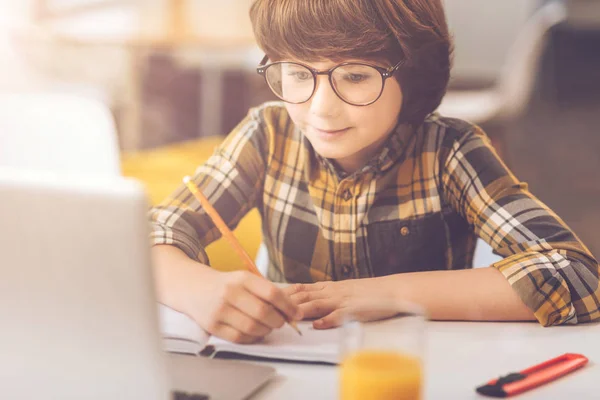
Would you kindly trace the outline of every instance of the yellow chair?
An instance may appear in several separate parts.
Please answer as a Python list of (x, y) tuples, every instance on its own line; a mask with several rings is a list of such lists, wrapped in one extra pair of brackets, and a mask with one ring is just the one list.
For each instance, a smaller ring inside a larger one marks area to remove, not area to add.
[[(154, 205), (162, 201), (180, 185), (184, 176), (192, 174), (200, 164), (207, 160), (213, 152), (216, 146), (221, 143), (224, 137), (214, 136), (176, 144), (154, 149), (122, 154), (121, 159), (121, 166), (123, 175), (140, 180), (146, 187), (151, 204)], [(234, 233), (248, 254), (254, 259), (262, 240), (261, 229), (261, 220), (258, 210), (254, 209), (242, 219)], [(220, 270), (227, 271), (241, 269), (241, 260), (224, 239), (220, 239), (210, 245), (206, 249), (212, 266)]]

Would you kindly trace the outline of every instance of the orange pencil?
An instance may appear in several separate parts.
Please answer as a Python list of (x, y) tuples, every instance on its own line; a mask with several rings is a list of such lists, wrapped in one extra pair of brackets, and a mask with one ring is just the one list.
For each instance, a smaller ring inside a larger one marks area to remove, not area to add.
[[(190, 177), (188, 175), (182, 179), (184, 183), (190, 191), (200, 203), (208, 215), (215, 224), (221, 233), (226, 239), (241, 258), (247, 270), (258, 276), (263, 277), (252, 259), (243, 248), (232, 232), (215, 209), (192, 181)], [(299, 334), (302, 335), (294, 320), (287, 323)]]

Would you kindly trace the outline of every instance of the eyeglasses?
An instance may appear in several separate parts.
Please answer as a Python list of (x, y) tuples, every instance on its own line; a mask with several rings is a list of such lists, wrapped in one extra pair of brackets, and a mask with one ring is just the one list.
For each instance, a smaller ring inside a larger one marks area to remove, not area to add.
[(378, 100), (383, 92), (386, 80), (394, 74), (402, 64), (402, 61), (389, 68), (385, 68), (364, 63), (348, 62), (340, 64), (328, 70), (319, 71), (303, 64), (295, 62), (277, 62), (266, 64), (269, 56), (265, 56), (257, 68), (257, 73), (263, 75), (269, 87), (277, 97), (286, 102), (294, 104), (300, 104), (308, 101), (313, 95), (316, 89), (318, 75), (328, 75), (331, 86), (338, 97), (348, 104), (358, 106), (367, 106)]

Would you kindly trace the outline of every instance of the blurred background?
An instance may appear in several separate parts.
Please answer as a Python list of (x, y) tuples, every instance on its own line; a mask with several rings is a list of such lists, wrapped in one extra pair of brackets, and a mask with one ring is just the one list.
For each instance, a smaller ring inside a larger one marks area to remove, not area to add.
[[(52, 154), (75, 170), (98, 159), (115, 159), (120, 173), (140, 179), (147, 185), (151, 203), (157, 203), (176, 187), (182, 176), (193, 172), (223, 138), (244, 116), (250, 107), (275, 98), (254, 69), (263, 56), (253, 40), (248, 13), (250, 0), (0, 0), (0, 165), (24, 163), (32, 153), (37, 161)], [(444, 0), (451, 30), (455, 39), (455, 57), (450, 89), (439, 110), (444, 115), (459, 117), (483, 125), (501, 156), (517, 176), (530, 184), (531, 191), (557, 212), (577, 232), (596, 256), (600, 256), (600, 130), (600, 0), (509, 0), (486, 2), (479, 0)], [(236, 233), (253, 255), (260, 242), (257, 212), (244, 219)], [(215, 245), (216, 264), (231, 265), (226, 251)]]

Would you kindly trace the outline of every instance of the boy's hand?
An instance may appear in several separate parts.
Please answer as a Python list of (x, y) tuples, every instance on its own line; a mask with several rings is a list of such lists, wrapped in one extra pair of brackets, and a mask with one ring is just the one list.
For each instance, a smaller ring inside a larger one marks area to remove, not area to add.
[(382, 282), (378, 282), (377, 278), (368, 278), (339, 281), (335, 282), (330, 281), (311, 284), (293, 284), (283, 289), (299, 307), (304, 317), (308, 319), (316, 318), (312, 325), (316, 329), (324, 329), (333, 328), (341, 325), (346, 314), (350, 314), (362, 321), (371, 321), (386, 318), (395, 314), (399, 311), (393, 306), (393, 300), (381, 286)]
[(246, 271), (237, 271), (225, 273), (219, 273), (211, 283), (209, 287), (203, 285), (202, 290), (198, 291), (194, 300), (200, 305), (201, 311), (194, 316), (199, 325), (211, 334), (230, 341), (240, 343), (250, 343), (255, 342), (267, 335), (274, 329), (282, 327), (287, 320), (299, 320), (303, 318), (299, 312), (298, 308), (284, 292), (269, 281)]

